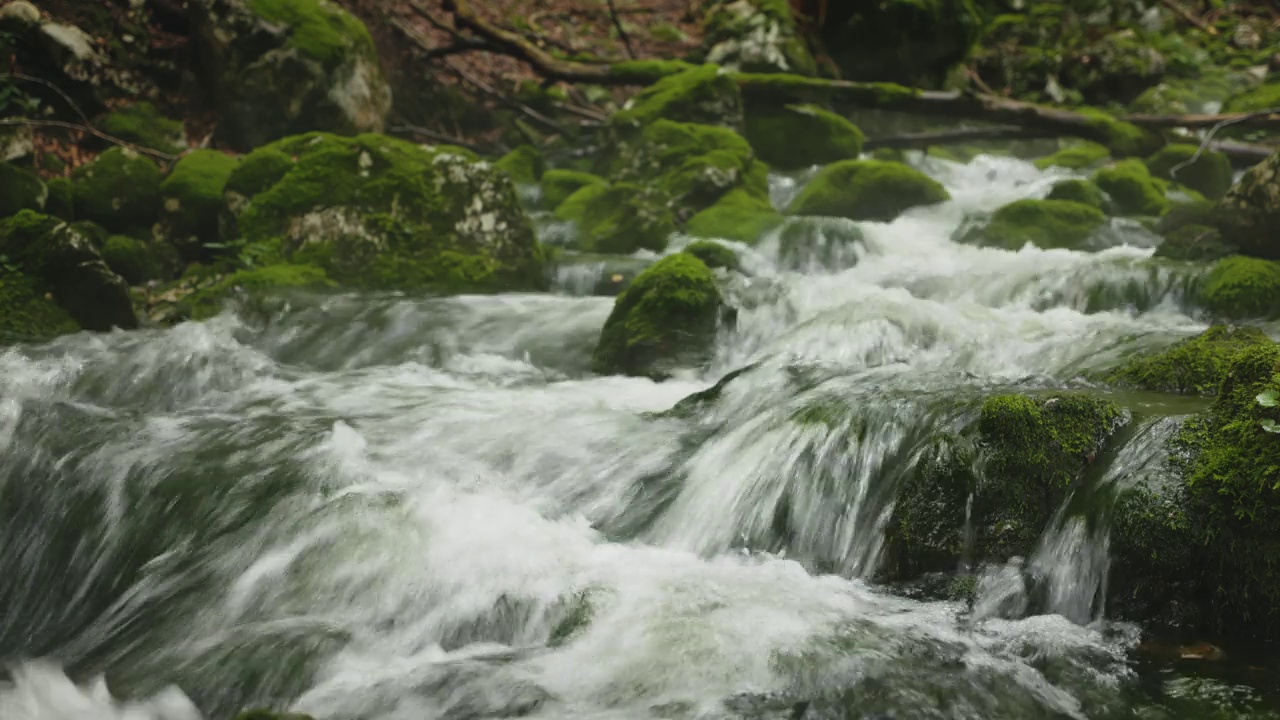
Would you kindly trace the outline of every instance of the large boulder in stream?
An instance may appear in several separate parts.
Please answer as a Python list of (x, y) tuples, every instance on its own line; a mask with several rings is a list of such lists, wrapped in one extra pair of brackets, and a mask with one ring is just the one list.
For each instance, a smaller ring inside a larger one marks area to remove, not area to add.
[(280, 261), (319, 267), (340, 284), (362, 288), (455, 291), (488, 291), (537, 288), (544, 283), (541, 252), (509, 176), (462, 150), (424, 147), (380, 135), (346, 137), (313, 132), (272, 143), (246, 156), (225, 183), (225, 239), (255, 257), (258, 266)]
[(74, 205), (77, 219), (88, 220), (115, 232), (128, 232), (140, 229), (149, 229), (156, 219), (160, 208), (160, 188), (164, 174), (154, 161), (129, 149), (115, 147), (104, 152), (94, 161), (77, 169), (74, 174)]
[(1247, 171), (1236, 185), (1231, 188), (1219, 203), (1218, 226), (1227, 241), (1238, 247), (1242, 254), (1274, 260), (1280, 260), (1280, 151)]
[(126, 282), (109, 269), (89, 237), (67, 223), (29, 210), (0, 222), (0, 255), (6, 259), (0, 266), (0, 335), (30, 339), (40, 339), (81, 328), (105, 331), (116, 327), (130, 329), (138, 325)]
[(706, 362), (712, 349), (717, 329), (726, 308), (714, 274), (702, 260), (689, 253), (683, 252), (668, 256), (640, 274), (618, 298), (602, 330), (593, 361), (595, 372), (602, 374), (622, 374), (664, 378), (676, 367), (695, 367)]
[(391, 106), (390, 89), (383, 77), (372, 38), (362, 22), (329, 0), (196, 0), (190, 3), (192, 33), (198, 68), (220, 114), (219, 137), (232, 146), (247, 150), (289, 135), (318, 130), (347, 134), (381, 131)]
[(1232, 320), (1272, 319), (1280, 316), (1280, 262), (1239, 255), (1234, 255), (1222, 259), (1215, 263), (1200, 283), (1198, 297), (1200, 304), (1214, 317)]
[(847, 160), (824, 167), (795, 198), (787, 209), (788, 215), (839, 217), (857, 221), (890, 221), (911, 208), (938, 204), (949, 200), (950, 196), (941, 184), (918, 171), (904, 164), (874, 160)]
[(843, 116), (813, 105), (789, 105), (781, 108), (755, 109), (747, 114), (745, 135), (759, 158), (782, 170), (794, 170), (859, 158), (866, 137), (855, 125)]
[(964, 233), (961, 241), (1018, 251), (1027, 243), (1043, 249), (1060, 248), (1078, 250), (1087, 249), (1090, 238), (1106, 224), (1106, 217), (1100, 209), (1091, 205), (1071, 200), (1047, 199), (1026, 199), (1013, 202), (998, 209), (984, 225), (976, 226)]

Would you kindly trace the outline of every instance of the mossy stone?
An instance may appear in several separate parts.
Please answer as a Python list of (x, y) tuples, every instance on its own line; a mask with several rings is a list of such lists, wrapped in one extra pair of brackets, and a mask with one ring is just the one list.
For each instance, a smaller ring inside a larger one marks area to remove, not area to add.
[(709, 268), (713, 269), (721, 268), (729, 270), (739, 270), (741, 266), (740, 260), (737, 253), (730, 248), (717, 242), (704, 240), (691, 243), (682, 250), (700, 259)]
[(1219, 260), (1204, 278), (1199, 294), (1200, 303), (1215, 316), (1230, 319), (1272, 319), (1280, 316), (1280, 262), (1236, 255)]
[(628, 254), (641, 250), (660, 251), (665, 248), (669, 237), (676, 229), (675, 222), (662, 196), (639, 185), (628, 183), (594, 184), (583, 187), (561, 203), (555, 213), (560, 220), (575, 222), (578, 234), (578, 249), (593, 252)]
[(1054, 167), (1060, 167), (1072, 170), (1083, 170), (1101, 166), (1111, 154), (1106, 146), (1091, 142), (1081, 142), (1064, 148), (1053, 154), (1036, 160), (1034, 164), (1040, 169), (1048, 169)]
[(1114, 205), (1121, 214), (1158, 217), (1168, 211), (1171, 205), (1160, 182), (1153, 177), (1143, 163), (1136, 159), (1126, 159), (1101, 169), (1095, 173), (1093, 180), (1111, 199)]
[(78, 331), (80, 327), (68, 313), (47, 297), (42, 283), (21, 272), (0, 268), (0, 344), (15, 341), (44, 341), (59, 335)]
[(852, 220), (889, 222), (911, 208), (933, 205), (949, 200), (950, 196), (941, 184), (918, 171), (905, 165), (873, 160), (852, 160), (832, 164), (822, 169), (796, 197), (787, 209), (787, 215), (843, 217)]
[(1158, 354), (1133, 358), (1107, 376), (1108, 381), (1152, 391), (1185, 394), (1210, 394), (1216, 392), (1234, 358), (1247, 348), (1272, 342), (1267, 335), (1257, 328), (1215, 325), (1199, 335), (1185, 340)]
[(808, 105), (793, 105), (774, 110), (751, 111), (747, 114), (745, 135), (758, 157), (773, 166), (783, 170), (794, 170), (846, 160), (857, 159), (861, 154), (865, 136), (855, 125), (843, 116), (816, 106)]
[(665, 119), (678, 122), (725, 126), (736, 130), (742, 126), (743, 113), (741, 91), (732, 77), (719, 66), (709, 64), (662, 78), (630, 99), (623, 109), (614, 114), (610, 121), (615, 127), (645, 128), (658, 119)]
[(907, 579), (927, 572), (955, 570), (965, 552), (966, 511), (978, 485), (978, 477), (975, 471), (976, 450), (971, 442), (962, 437), (948, 434), (929, 442), (900, 486), (886, 533), (886, 571), (895, 579)]
[(508, 174), (514, 182), (520, 185), (535, 185), (542, 177), (546, 168), (545, 158), (539, 149), (531, 145), (524, 145), (512, 151), (495, 162), (495, 167)]
[(140, 285), (150, 281), (164, 279), (175, 274), (179, 263), (176, 253), (171, 247), (159, 242), (148, 242), (125, 236), (113, 235), (108, 238), (100, 250), (103, 259), (109, 268), (131, 285)]
[(605, 180), (599, 176), (586, 172), (558, 169), (546, 170), (541, 179), (541, 186), (542, 190), (541, 201), (543, 205), (551, 209), (557, 208), (569, 197), (582, 188), (592, 185), (604, 184)]
[(180, 159), (160, 187), (163, 206), (164, 234), (179, 243), (188, 238), (195, 238), (200, 242), (211, 242), (218, 239), (219, 214), (223, 206), (223, 194), (227, 181), (239, 165), (239, 161), (235, 158), (214, 150), (198, 150)]
[(976, 227), (962, 239), (967, 242), (1013, 250), (1018, 250), (1028, 243), (1043, 249), (1086, 249), (1088, 241), (1106, 222), (1106, 216), (1095, 207), (1074, 201), (1025, 199), (1014, 202), (997, 209), (985, 226)]
[(323, 269), (310, 265), (279, 264), (258, 268), (241, 270), (223, 277), (210, 286), (200, 288), (180, 301), (182, 315), (198, 320), (215, 316), (221, 311), (226, 301), (236, 292), (243, 292), (252, 295), (265, 295), (293, 290), (326, 290), (336, 287), (336, 283), (329, 279)]
[(32, 210), (39, 211), (44, 209), (48, 196), (48, 191), (45, 185), (35, 173), (25, 168), (9, 163), (0, 163), (0, 218), (11, 216), (23, 210)]
[(1242, 254), (1280, 261), (1280, 152), (1276, 152), (1246, 172), (1226, 194), (1215, 209), (1214, 225), (1220, 228), (1228, 241), (1239, 247)]
[(691, 254), (682, 252), (664, 258), (641, 274), (618, 298), (601, 334), (593, 359), (593, 367), (597, 373), (665, 377), (676, 366), (695, 366), (704, 363), (711, 352), (724, 304), (713, 273), (701, 260)]
[(114, 110), (102, 118), (97, 125), (103, 132), (141, 147), (165, 153), (176, 155), (182, 152), (187, 146), (184, 130), (182, 123), (165, 117), (149, 102), (141, 102)]
[(1163, 241), (1157, 248), (1154, 256), (1173, 260), (1203, 262), (1211, 262), (1234, 254), (1239, 250), (1226, 242), (1218, 228), (1197, 224), (1187, 224), (1163, 234)]
[(77, 218), (92, 221), (113, 232), (126, 232), (136, 228), (149, 227), (156, 221), (160, 208), (160, 190), (163, 174), (155, 162), (130, 150), (114, 147), (101, 154), (95, 161), (76, 170), (73, 176), (75, 183), (74, 205)]
[(686, 225), (686, 231), (693, 236), (733, 240), (748, 243), (755, 243), (786, 220), (770, 203), (768, 189), (768, 167), (762, 163), (757, 162), (752, 164), (742, 184), (726, 193), (710, 207), (694, 215)]
[(1175, 181), (1202, 194), (1207, 198), (1216, 200), (1225, 195), (1232, 185), (1233, 173), (1229, 158), (1223, 153), (1206, 149), (1201, 153), (1198, 146), (1187, 144), (1174, 144), (1165, 147), (1145, 161), (1152, 176), (1171, 181)]
[(1045, 199), (1069, 201), (1088, 205), (1104, 211), (1107, 202), (1107, 196), (1095, 184), (1087, 180), (1075, 179), (1059, 181), (1051, 189)]
[(57, 177), (50, 180), (45, 184), (49, 193), (43, 210), (49, 215), (67, 221), (75, 220), (74, 207), (75, 186), (70, 179), (63, 177)]

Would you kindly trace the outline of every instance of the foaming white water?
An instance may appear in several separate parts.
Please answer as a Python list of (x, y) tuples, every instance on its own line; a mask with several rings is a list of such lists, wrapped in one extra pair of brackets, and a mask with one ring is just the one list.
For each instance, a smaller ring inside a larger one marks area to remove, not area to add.
[(112, 697), (103, 678), (99, 676), (87, 685), (76, 685), (55, 665), (43, 662), (28, 662), (10, 668), (11, 682), (0, 681), (0, 718), (7, 720), (203, 720), (203, 716), (190, 700), (176, 687), (168, 687), (150, 698), (141, 701), (121, 702)]

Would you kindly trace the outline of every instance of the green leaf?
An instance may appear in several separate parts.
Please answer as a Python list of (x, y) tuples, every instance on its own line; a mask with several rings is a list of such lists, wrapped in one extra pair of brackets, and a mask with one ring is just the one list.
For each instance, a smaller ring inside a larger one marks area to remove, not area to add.
[(1280, 434), (1280, 424), (1273, 420), (1262, 420), (1261, 426), (1265, 432), (1276, 433)]
[(1280, 399), (1278, 399), (1276, 391), (1272, 390), (1267, 390), (1257, 396), (1257, 401), (1261, 406), (1270, 408), (1280, 406)]

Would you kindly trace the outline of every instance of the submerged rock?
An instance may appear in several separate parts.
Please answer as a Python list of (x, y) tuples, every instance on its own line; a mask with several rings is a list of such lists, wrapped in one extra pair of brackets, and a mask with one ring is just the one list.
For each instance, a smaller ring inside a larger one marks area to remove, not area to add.
[(618, 298), (603, 328), (593, 361), (595, 372), (602, 374), (618, 374), (665, 377), (676, 367), (698, 366), (708, 359), (725, 306), (713, 272), (699, 259), (688, 253), (681, 252), (664, 258), (641, 274)]
[(505, 173), (456, 151), (425, 148), (385, 136), (369, 135), (347, 138), (320, 132), (280, 140), (246, 156), (225, 183), (226, 239), (254, 252), (260, 265), (283, 261), (320, 267), (335, 281), (350, 286), (383, 289), (427, 289), (449, 291), (486, 291), (540, 287), (543, 281), (541, 254), (528, 219), (517, 200), (514, 185)]
[(1112, 382), (1153, 391), (1186, 394), (1203, 394), (1216, 392), (1233, 360), (1246, 349), (1257, 345), (1272, 343), (1267, 335), (1257, 328), (1216, 325), (1201, 334), (1183, 341), (1156, 355), (1136, 357), (1110, 373), (1107, 379)]
[(1067, 200), (1044, 200), (1026, 199), (1013, 202), (998, 209), (984, 226), (974, 227), (963, 236), (962, 241), (1012, 250), (1018, 250), (1028, 243), (1043, 249), (1058, 248), (1084, 250), (1093, 234), (1106, 224), (1106, 216), (1094, 206)]
[(857, 221), (891, 221), (910, 208), (932, 205), (951, 199), (941, 184), (913, 168), (901, 164), (874, 160), (851, 160), (832, 164), (822, 169), (796, 197), (787, 209), (789, 215), (841, 217)]
[(197, 0), (190, 5), (192, 33), (198, 67), (220, 113), (219, 136), (230, 145), (247, 150), (289, 135), (319, 130), (347, 134), (381, 131), (391, 105), (390, 90), (382, 75), (370, 33), (358, 19), (328, 0)]

